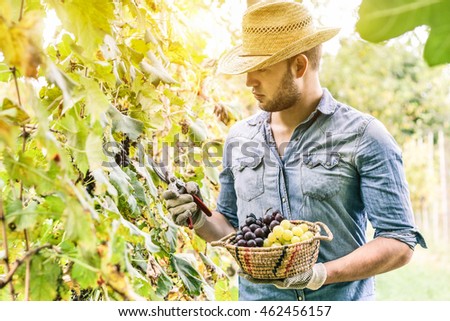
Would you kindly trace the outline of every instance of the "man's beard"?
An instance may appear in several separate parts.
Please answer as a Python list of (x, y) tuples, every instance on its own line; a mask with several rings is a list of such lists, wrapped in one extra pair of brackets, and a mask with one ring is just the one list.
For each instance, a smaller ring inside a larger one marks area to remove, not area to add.
[(263, 110), (269, 112), (275, 112), (285, 110), (291, 107), (300, 100), (301, 94), (295, 84), (293, 76), (289, 69), (288, 69), (283, 77), (279, 87), (278, 88), (277, 93), (273, 99), (268, 101), (263, 105), (259, 104), (259, 107)]

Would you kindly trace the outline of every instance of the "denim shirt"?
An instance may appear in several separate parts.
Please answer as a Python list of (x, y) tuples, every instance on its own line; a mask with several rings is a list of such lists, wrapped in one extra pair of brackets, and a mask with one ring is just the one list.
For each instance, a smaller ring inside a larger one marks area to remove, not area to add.
[[(232, 125), (224, 147), (223, 170), (220, 175), (221, 190), (218, 198), (217, 211), (223, 214), (235, 228), (242, 225), (247, 215), (253, 213), (260, 218), (269, 208), (281, 210), (284, 216), (291, 220), (321, 221), (326, 224), (334, 235), (333, 241), (321, 241), (318, 262), (326, 262), (345, 256), (366, 243), (366, 227), (369, 220), (375, 231), (374, 237), (382, 236), (396, 239), (414, 248), (417, 243), (426, 248), (424, 240), (415, 227), (412, 210), (399, 147), (383, 125), (373, 117), (362, 113), (333, 99), (330, 93), (324, 88), (322, 97), (315, 111), (295, 129), (282, 157), (279, 156), (270, 126), (270, 113), (262, 112)], [(240, 277), (239, 282), (239, 300), (374, 300), (374, 277), (362, 280), (325, 285), (318, 290), (284, 290), (269, 284), (254, 284)]]

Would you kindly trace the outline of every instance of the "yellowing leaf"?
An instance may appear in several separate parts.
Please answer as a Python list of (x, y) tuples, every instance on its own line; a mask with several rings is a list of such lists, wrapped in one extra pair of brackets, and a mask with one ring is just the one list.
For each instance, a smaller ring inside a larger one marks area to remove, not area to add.
[(43, 61), (41, 44), (42, 40), (42, 30), (43, 26), (41, 17), (35, 12), (30, 12), (25, 14), (20, 22), (8, 24), (4, 19), (0, 19), (0, 51), (2, 51), (6, 61), (9, 65), (18, 68), (23, 75), (29, 77), (33, 77), (37, 78), (38, 68)]

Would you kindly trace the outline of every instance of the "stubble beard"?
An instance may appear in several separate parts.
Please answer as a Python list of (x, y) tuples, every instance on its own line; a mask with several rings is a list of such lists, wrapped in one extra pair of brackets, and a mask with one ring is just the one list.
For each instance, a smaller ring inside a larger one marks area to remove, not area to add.
[(301, 98), (301, 94), (299, 90), (294, 81), (294, 78), (290, 70), (287, 70), (283, 77), (281, 82), (278, 88), (277, 93), (273, 99), (268, 101), (264, 104), (259, 103), (259, 108), (267, 112), (276, 112), (280, 111), (285, 110), (295, 105)]

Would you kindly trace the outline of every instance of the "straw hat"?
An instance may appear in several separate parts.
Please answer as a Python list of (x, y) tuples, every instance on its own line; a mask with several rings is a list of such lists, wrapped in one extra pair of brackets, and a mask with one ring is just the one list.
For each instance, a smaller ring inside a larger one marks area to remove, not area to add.
[(303, 4), (295, 2), (281, 1), (267, 3), (258, 3), (248, 8), (243, 17), (242, 24), (242, 35), (243, 39), (242, 44), (234, 48), (221, 59), (218, 66), (219, 72), (226, 74), (239, 74), (256, 70), (272, 65), (308, 50), (334, 37), (338, 33), (339, 28), (316, 27), (313, 22), (311, 14)]

